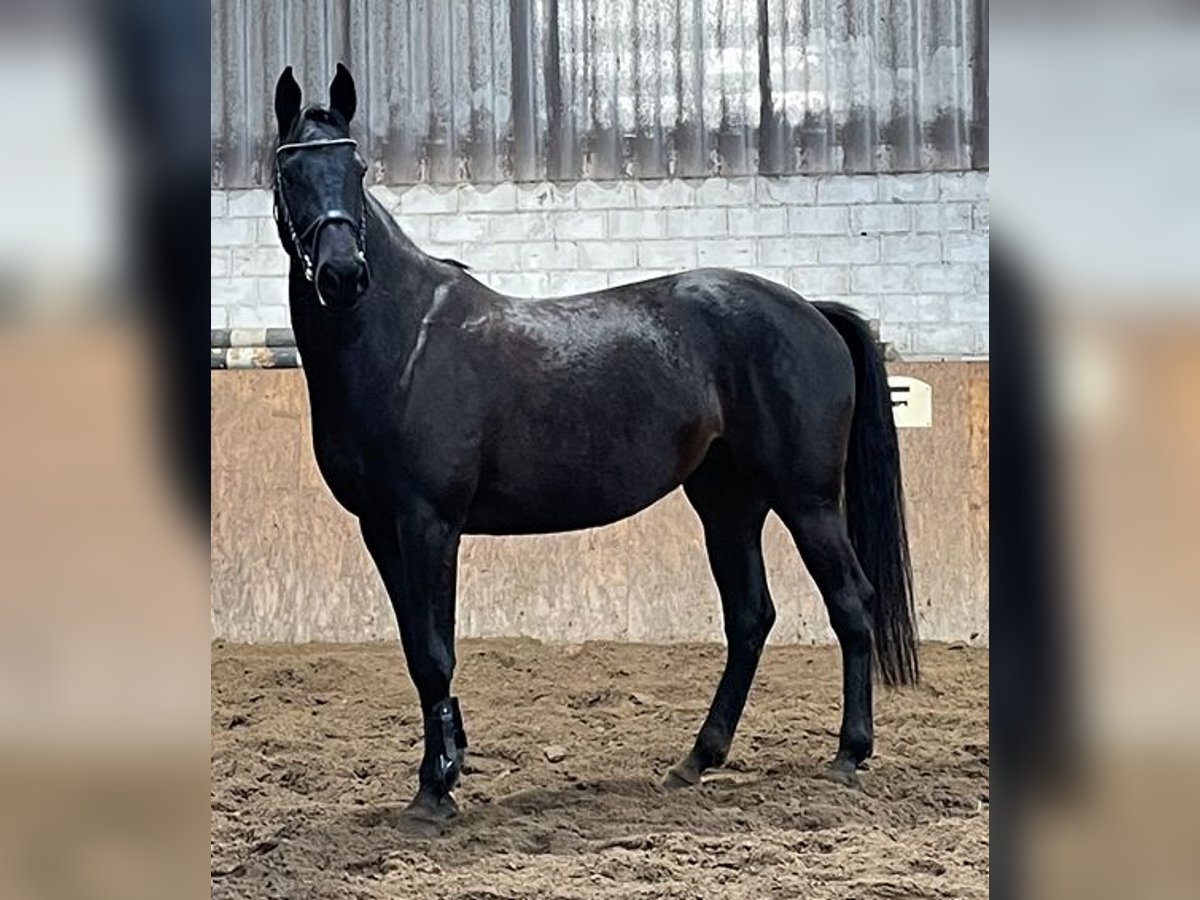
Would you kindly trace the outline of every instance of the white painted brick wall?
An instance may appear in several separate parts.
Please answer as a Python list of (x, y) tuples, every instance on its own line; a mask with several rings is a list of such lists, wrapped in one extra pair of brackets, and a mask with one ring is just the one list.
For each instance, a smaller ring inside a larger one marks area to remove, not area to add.
[[(660, 210), (638, 209), (640, 210), (610, 210), (607, 214), (609, 235), (616, 240), (637, 240), (666, 237), (667, 212)], [(693, 214), (688, 212), (689, 217)]]
[(637, 257), (638, 265), (650, 268), (660, 268), (670, 270), (683, 270), (697, 266), (697, 245), (695, 241), (676, 240), (672, 241), (646, 241), (639, 243)]
[(671, 237), (726, 237), (731, 233), (727, 209), (721, 207), (689, 210), (686, 214), (677, 213), (668, 215), (665, 211), (656, 214), (666, 216), (666, 234)]
[[(988, 248), (990, 213), (987, 172), (947, 174), (711, 179), (700, 181), (628, 182), (442, 187), (429, 185), (372, 189), (414, 241), (431, 255), (458, 257), (495, 289), (520, 296), (557, 295), (596, 290), (699, 266), (731, 266), (785, 284), (811, 299), (838, 299), (881, 321), (881, 335), (910, 357), (961, 357), (988, 354)], [(287, 261), (279, 247), (269, 191), (214, 191), (211, 196), (212, 328), (287, 326)]]

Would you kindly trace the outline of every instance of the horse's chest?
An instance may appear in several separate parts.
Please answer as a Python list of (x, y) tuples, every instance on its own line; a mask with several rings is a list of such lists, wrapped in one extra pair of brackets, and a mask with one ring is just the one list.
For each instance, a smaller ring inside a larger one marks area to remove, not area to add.
[(362, 515), (368, 495), (367, 484), (367, 468), (361, 452), (356, 443), (334, 429), (322, 428), (314, 420), (314, 441), (313, 450), (318, 468), (326, 484), (339, 504), (352, 514)]

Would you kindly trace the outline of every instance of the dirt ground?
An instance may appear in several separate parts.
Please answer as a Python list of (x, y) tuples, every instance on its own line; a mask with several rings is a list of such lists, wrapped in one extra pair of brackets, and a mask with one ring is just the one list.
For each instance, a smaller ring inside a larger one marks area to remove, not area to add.
[[(923, 647), (921, 688), (876, 692), (876, 755), (856, 790), (821, 778), (822, 765), (836, 749), (841, 671), (836, 648), (768, 648), (727, 766), (688, 791), (667, 792), (657, 784), (690, 744), (718, 679), (724, 651), (720, 646), (546, 645), (527, 640), (461, 641), (456, 682), (470, 743), (466, 773), (456, 793), (462, 812), (445, 835), (414, 838), (396, 825), (397, 815), (413, 793), (421, 747), (419, 714), (398, 646), (214, 646), (212, 656), (211, 869), (213, 898), (438, 898), (442, 900), (512, 900), (528, 898), (960, 898), (987, 897), (989, 798), (987, 651), (932, 645)], [(565, 749), (564, 759), (549, 762), (547, 747)]]

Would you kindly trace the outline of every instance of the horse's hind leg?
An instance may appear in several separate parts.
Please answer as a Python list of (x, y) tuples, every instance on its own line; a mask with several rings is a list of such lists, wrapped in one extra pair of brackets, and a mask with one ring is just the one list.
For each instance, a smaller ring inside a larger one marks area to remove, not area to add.
[(870, 612), (873, 602), (873, 589), (862, 571), (849, 539), (844, 515), (835, 504), (816, 503), (806, 508), (791, 504), (776, 511), (789, 529), (807, 568), (822, 596), (841, 649), (843, 668), (843, 714), (837, 754), (830, 772), (844, 782), (853, 782), (858, 767), (871, 755), (873, 747), (871, 660), (872, 645)]
[(681, 787), (697, 783), (703, 770), (724, 763), (745, 704), (765, 641), (776, 617), (767, 586), (761, 549), (761, 534), (768, 504), (754, 493), (749, 484), (718, 445), (684, 485), (686, 494), (702, 521), (711, 569), (720, 594), (728, 646), (726, 665), (707, 716), (688, 756), (667, 775), (666, 787)]

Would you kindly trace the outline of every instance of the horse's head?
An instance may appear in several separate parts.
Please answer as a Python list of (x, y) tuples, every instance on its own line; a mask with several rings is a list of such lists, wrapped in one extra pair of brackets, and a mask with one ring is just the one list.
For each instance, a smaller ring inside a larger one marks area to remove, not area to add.
[(281, 75), (276, 86), (275, 104), (280, 140), (276, 151), (275, 214), (284, 249), (302, 265), (306, 277), (314, 284), (321, 305), (342, 308), (353, 306), (369, 288), (370, 275), (366, 255), (366, 201), (363, 184), (366, 167), (348, 130), (356, 108), (356, 89), (350, 72), (339, 63), (332, 83), (328, 108), (301, 106), (301, 90), (288, 66)]

